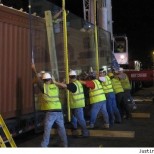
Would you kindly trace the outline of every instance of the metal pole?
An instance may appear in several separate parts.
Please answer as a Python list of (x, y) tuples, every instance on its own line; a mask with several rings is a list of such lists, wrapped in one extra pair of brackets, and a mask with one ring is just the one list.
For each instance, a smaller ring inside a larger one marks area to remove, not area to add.
[(99, 61), (98, 48), (98, 32), (96, 18), (96, 8), (97, 10), (96, 5), (96, 1), (98, 0), (94, 0), (94, 19), (95, 33), (95, 43), (96, 57), (96, 72), (98, 76), (99, 70)]
[[(68, 45), (67, 30), (67, 24), (66, 15), (65, 4), (65, 0), (62, 0), (63, 17), (63, 33), (64, 47), (64, 55), (65, 69), (65, 73), (66, 83), (69, 83), (69, 79), (68, 70), (69, 70), (68, 65)], [(70, 115), (70, 109), (69, 96), (69, 92), (67, 89), (67, 102), (68, 116), (68, 121), (69, 121), (71, 120)]]
[(30, 32), (29, 30), (30, 38), (30, 42), (29, 40), (30, 45), (30, 49), (32, 61), (32, 64), (34, 64), (34, 59), (33, 46), (32, 32), (32, 22), (31, 9), (31, 0), (29, 0), (28, 6), (29, 10), (29, 20)]
[[(29, 33), (30, 37), (28, 38), (30, 38), (29, 42), (30, 46), (29, 48), (31, 53), (31, 60), (32, 64), (35, 64), (34, 58), (33, 45), (33, 38), (32, 23), (32, 13), (31, 9), (32, 5), (31, 4), (31, 0), (28, 1), (29, 15)], [(34, 124), (35, 128), (35, 132), (39, 131), (38, 130), (37, 127), (38, 129), (37, 123), (38, 121), (36, 108), (35, 103), (35, 96), (34, 89), (34, 85), (32, 85), (33, 87), (32, 86), (33, 90), (33, 97), (32, 95), (33, 99), (33, 103), (34, 101), (33, 105), (34, 109), (34, 113), (35, 123)], [(33, 76), (32, 77), (33, 79)]]

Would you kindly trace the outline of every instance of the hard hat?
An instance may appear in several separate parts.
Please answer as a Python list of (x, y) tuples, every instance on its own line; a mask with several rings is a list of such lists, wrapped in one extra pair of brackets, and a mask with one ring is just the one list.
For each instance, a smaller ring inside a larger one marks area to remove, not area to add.
[(76, 72), (77, 71), (71, 70), (69, 74), (71, 76), (76, 76), (77, 75)]
[(110, 77), (114, 76), (114, 74), (110, 72), (111, 73), (108, 73), (109, 78)]
[(48, 73), (44, 73), (42, 79), (52, 79), (50, 74)]
[(46, 72), (42, 70), (42, 71), (39, 72), (42, 74), (44, 74)]
[(121, 67), (120, 66), (119, 71), (123, 71), (123, 68)]

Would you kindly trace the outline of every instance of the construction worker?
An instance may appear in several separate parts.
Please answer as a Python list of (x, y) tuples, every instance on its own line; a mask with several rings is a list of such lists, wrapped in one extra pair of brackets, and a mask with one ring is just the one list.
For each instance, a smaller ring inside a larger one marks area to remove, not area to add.
[(134, 109), (138, 108), (137, 107), (137, 106), (134, 101), (131, 95), (131, 85), (128, 77), (126, 73), (123, 72), (123, 68), (120, 67), (118, 73), (119, 73), (118, 76), (121, 82), (123, 88), (126, 96), (127, 96), (128, 99), (127, 99), (129, 103), (130, 105), (131, 103), (131, 108)]
[(108, 73), (109, 78), (110, 77), (113, 89), (116, 95), (116, 98), (117, 106), (120, 112), (121, 116), (122, 119), (124, 116), (125, 113), (126, 115), (126, 119), (130, 119), (131, 117), (131, 115), (129, 107), (127, 102), (127, 98), (124, 92), (124, 90), (118, 77), (112, 73)]
[(96, 75), (95, 74), (91, 72), (88, 77), (89, 79), (85, 81), (81, 80), (79, 81), (83, 84), (89, 88), (89, 95), (91, 108), (90, 115), (90, 126), (88, 127), (92, 128), (96, 127), (95, 126), (96, 119), (99, 112), (101, 112), (103, 116), (104, 120), (104, 123), (103, 128), (104, 128), (108, 129), (109, 127), (109, 118), (108, 113), (106, 107), (106, 99), (104, 91), (100, 82), (96, 79)]
[[(58, 127), (58, 131), (61, 141), (61, 146), (66, 147), (68, 146), (68, 144), (66, 132), (64, 124), (64, 119), (62, 111), (62, 106), (59, 97), (59, 90), (57, 86), (52, 82), (52, 78), (50, 74), (48, 73), (44, 73), (42, 79), (43, 81), (43, 85), (38, 76), (38, 84), (40, 89), (42, 93), (40, 95), (40, 110), (44, 111), (46, 115), (45, 114), (44, 128), (43, 141), (42, 139), (41, 146), (43, 147), (47, 147), (49, 143), (51, 131), (53, 124), (56, 123)], [(32, 65), (32, 68), (36, 74), (37, 76), (36, 70), (34, 65)]]
[(99, 71), (99, 79), (102, 84), (102, 86), (106, 96), (106, 98), (107, 104), (106, 102), (107, 109), (109, 116), (110, 125), (112, 126), (115, 122), (117, 123), (121, 123), (121, 116), (118, 108), (117, 107), (116, 98), (112, 85), (111, 80), (102, 67)]
[(89, 132), (86, 126), (86, 122), (84, 116), (83, 108), (85, 107), (85, 99), (84, 95), (83, 88), (82, 84), (77, 80), (77, 75), (76, 71), (72, 70), (71, 70), (69, 74), (70, 83), (67, 84), (58, 82), (54, 80), (54, 82), (55, 84), (64, 88), (68, 88), (66, 89), (70, 91), (70, 106), (72, 113), (72, 118), (71, 122), (73, 126), (73, 135), (77, 137), (78, 136), (77, 127), (77, 123), (81, 126), (82, 132), (82, 137), (87, 137), (89, 136)]

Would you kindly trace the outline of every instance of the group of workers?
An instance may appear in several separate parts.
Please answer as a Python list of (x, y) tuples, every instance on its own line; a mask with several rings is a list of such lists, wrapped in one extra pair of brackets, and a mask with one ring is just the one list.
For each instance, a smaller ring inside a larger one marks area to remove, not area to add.
[[(55, 80), (55, 79), (50, 73), (44, 72), (41, 77), (37, 74), (34, 63), (32, 66), (33, 71), (36, 73), (38, 79), (37, 83), (39, 88), (41, 92), (40, 98), (41, 102), (41, 110), (45, 111), (46, 114), (44, 124), (44, 132), (43, 139), (41, 143), (41, 147), (48, 147), (50, 140), (50, 134), (54, 123), (58, 124), (57, 125), (58, 133), (60, 137), (61, 141), (61, 146), (68, 147), (68, 143), (67, 136), (65, 128), (62, 107), (59, 97), (59, 87), (65, 88), (65, 89), (69, 90), (69, 99), (71, 114), (72, 134), (81, 137), (89, 137), (89, 128), (94, 129), (99, 112), (103, 115), (102, 128), (107, 129), (111, 127), (116, 123), (121, 123), (123, 119), (131, 119), (131, 114), (132, 106), (137, 107), (133, 100), (131, 96), (131, 86), (127, 75), (124, 73), (122, 68), (118, 71), (108, 73), (101, 68), (99, 71), (99, 76), (97, 77), (95, 73), (91, 72), (89, 74), (85, 74), (84, 77), (82, 75), (78, 77), (75, 70), (71, 70), (69, 74), (69, 84), (59, 82)], [(85, 102), (85, 86), (88, 93), (90, 108), (90, 121), (88, 126), (86, 123), (84, 109), (86, 105)], [(77, 134), (78, 123), (80, 126), (82, 134), (80, 135)]]

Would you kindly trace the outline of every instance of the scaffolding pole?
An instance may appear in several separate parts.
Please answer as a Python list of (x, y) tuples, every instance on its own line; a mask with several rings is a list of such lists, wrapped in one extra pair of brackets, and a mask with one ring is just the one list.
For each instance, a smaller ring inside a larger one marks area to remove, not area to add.
[(96, 19), (96, 15), (97, 7), (96, 9), (97, 4), (96, 6), (96, 0), (94, 0), (94, 10), (93, 8), (94, 12), (94, 20), (95, 34), (95, 43), (96, 57), (96, 70), (97, 76), (99, 73), (99, 60), (98, 47), (98, 31)]
[[(69, 77), (68, 73), (69, 69), (68, 64), (68, 45), (67, 30), (67, 22), (66, 15), (65, 4), (65, 0), (62, 0), (62, 4), (63, 16), (63, 32), (64, 46), (64, 57), (65, 69), (65, 73), (66, 83), (69, 83)], [(68, 121), (69, 121), (71, 120), (70, 111), (69, 95), (69, 92), (67, 89), (67, 102), (68, 116)]]

